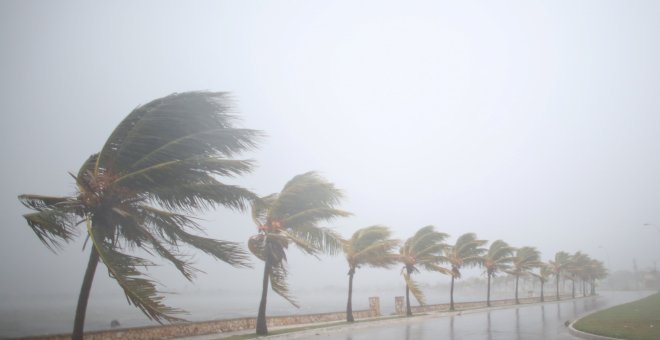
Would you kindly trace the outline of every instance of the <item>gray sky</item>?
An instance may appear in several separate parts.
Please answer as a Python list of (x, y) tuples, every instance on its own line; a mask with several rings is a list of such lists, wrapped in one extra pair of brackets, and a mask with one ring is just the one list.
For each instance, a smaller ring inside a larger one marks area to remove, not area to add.
[[(21, 193), (60, 195), (73, 193), (75, 187), (67, 172), (75, 172), (89, 155), (99, 150), (114, 127), (136, 106), (176, 91), (207, 90), (232, 92), (245, 127), (261, 129), (269, 135), (259, 150), (247, 156), (260, 164), (253, 174), (235, 181), (262, 195), (278, 191), (293, 175), (316, 169), (346, 192), (345, 208), (356, 215), (331, 225), (345, 235), (370, 224), (390, 225), (398, 238), (406, 238), (428, 223), (455, 237), (467, 231), (489, 240), (502, 239), (515, 246), (537, 246), (546, 261), (558, 251), (583, 251), (617, 269), (631, 269), (633, 257), (641, 268), (650, 268), (660, 257), (660, 40), (660, 5), (653, 1), (477, 1), (454, 3), (434, 1), (281, 1), (275, 2), (173, 1), (0, 1), (0, 111), (3, 115), (0, 150), (5, 157), (0, 178), (0, 219), (5, 231), (0, 242), (0, 288), (19, 298), (37, 292), (77, 295), (88, 254), (81, 253), (82, 239), (55, 256), (42, 246), (20, 215), (28, 211), (15, 199)], [(319, 261), (294, 254), (290, 257), (293, 287), (345, 286), (346, 270), (342, 257)], [(209, 274), (197, 278), (200, 289), (241, 287), (259, 292), (261, 263), (253, 270), (236, 270), (197, 254), (197, 264)], [(257, 231), (248, 216), (220, 211), (206, 215), (209, 236), (243, 242)], [(168, 266), (157, 270), (157, 277), (172, 290), (190, 286)], [(362, 273), (364, 282), (402, 281), (398, 269)], [(120, 293), (101, 270), (93, 288)], [(426, 275), (425, 282), (448, 282), (448, 277)]]

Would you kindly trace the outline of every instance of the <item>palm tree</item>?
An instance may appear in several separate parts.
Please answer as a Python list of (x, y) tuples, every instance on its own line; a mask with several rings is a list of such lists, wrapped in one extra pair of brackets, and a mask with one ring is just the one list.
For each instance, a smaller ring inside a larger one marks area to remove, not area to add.
[(568, 266), (570, 265), (571, 257), (567, 252), (561, 251), (555, 254), (554, 260), (549, 260), (548, 265), (550, 266), (550, 270), (555, 278), (556, 282), (556, 300), (558, 301), (560, 300), (559, 291), (559, 286), (560, 276), (566, 272)]
[(491, 306), (490, 302), (491, 284), (491, 278), (495, 276), (497, 272), (509, 270), (512, 259), (513, 249), (507, 243), (501, 240), (495, 240), (490, 246), (487, 253), (483, 258), (483, 264), (486, 269), (487, 279), (487, 306)]
[(444, 242), (448, 235), (444, 233), (436, 231), (432, 225), (428, 225), (418, 230), (413, 236), (406, 240), (400, 249), (400, 259), (403, 263), (402, 274), (406, 283), (406, 316), (412, 316), (409, 294), (411, 292), (418, 302), (423, 305), (425, 299), (423, 294), (417, 283), (412, 278), (412, 274), (419, 271), (420, 267), (430, 271), (435, 271), (447, 274), (451, 274), (448, 270), (439, 266), (441, 260), (440, 255), (446, 246)]
[(457, 240), (455, 245), (450, 245), (444, 249), (444, 254), (442, 257), (442, 261), (447, 262), (451, 264), (450, 311), (455, 310), (453, 296), (455, 279), (460, 279), (461, 277), (460, 269), (463, 267), (469, 267), (483, 264), (483, 258), (482, 256), (486, 249), (481, 247), (488, 242), (485, 240), (478, 240), (475, 233), (467, 233), (460, 236)]
[[(579, 251), (570, 257), (570, 263), (567, 267), (567, 271), (572, 282), (572, 298), (575, 298), (575, 281), (581, 278), (584, 283), (584, 274), (591, 262), (591, 260), (589, 256)], [(586, 295), (584, 287), (583, 288), (583, 295)]]
[(589, 281), (591, 289), (590, 290), (590, 295), (595, 295), (596, 293), (595, 288), (595, 284), (596, 280), (605, 278), (608, 274), (603, 262), (598, 260), (592, 259), (588, 265), (587, 274), (587, 278)]
[(530, 273), (534, 276), (537, 277), (540, 281), (541, 286), (540, 293), (540, 301), (544, 303), (544, 285), (549, 279), (552, 274), (552, 270), (550, 266), (546, 263), (540, 262), (539, 265), (539, 273)]
[(77, 193), (67, 197), (53, 197), (34, 195), (20, 195), (19, 200), (35, 212), (24, 215), (28, 224), (42, 242), (54, 252), (77, 236), (77, 226), (82, 224), (91, 243), (89, 259), (78, 301), (72, 338), (82, 339), (86, 308), (96, 267), (99, 261), (104, 263), (110, 275), (120, 285), (129, 302), (141, 310), (149, 318), (158, 322), (182, 320), (174, 316), (182, 311), (164, 305), (153, 280), (145, 276), (138, 268), (154, 265), (145, 259), (126, 254), (128, 250), (139, 248), (168, 260), (190, 281), (197, 270), (177, 251), (180, 244), (188, 244), (234, 266), (241, 267), (249, 266), (247, 254), (237, 243), (215, 240), (188, 233), (202, 228), (187, 215), (201, 209), (224, 206), (242, 211), (255, 196), (249, 190), (219, 182), (215, 176), (235, 176), (250, 172), (253, 162), (232, 159), (236, 154), (254, 148), (260, 133), (254, 130), (240, 129), (234, 126), (235, 118), (227, 113), (229, 109), (226, 93), (188, 92), (166, 96), (136, 108), (117, 126), (99, 153), (93, 154), (84, 162), (77, 175), (71, 174), (77, 186)]
[(273, 290), (292, 304), (299, 307), (290, 294), (286, 279), (287, 274), (286, 263), (286, 250), (291, 243), (297, 246), (303, 253), (314, 255), (321, 253), (335, 254), (342, 250), (341, 237), (329, 228), (317, 226), (319, 222), (350, 215), (350, 213), (335, 208), (344, 195), (331, 183), (327, 181), (314, 172), (309, 172), (294, 177), (286, 184), (281, 192), (269, 195), (254, 201), (252, 207), (253, 220), (257, 224), (259, 233), (251, 237), (248, 242), (248, 247), (253, 254), (264, 262), (264, 271), (262, 287), (262, 294), (258, 313), (256, 329), (257, 334), (267, 334), (266, 313), (266, 307), (269, 282)]
[(515, 250), (515, 253), (512, 262), (512, 267), (507, 273), (514, 275), (516, 279), (515, 284), (515, 298), (516, 304), (519, 304), (518, 291), (519, 277), (526, 274), (531, 273), (532, 270), (540, 265), (540, 252), (534, 247), (523, 247)]
[(357, 230), (350, 239), (343, 242), (343, 250), (349, 265), (349, 285), (347, 307), (347, 322), (354, 322), (352, 310), (352, 297), (353, 279), (356, 269), (364, 265), (375, 267), (389, 267), (398, 261), (399, 257), (394, 251), (396, 247), (400, 244), (400, 240), (390, 239), (391, 232), (388, 227), (376, 225)]

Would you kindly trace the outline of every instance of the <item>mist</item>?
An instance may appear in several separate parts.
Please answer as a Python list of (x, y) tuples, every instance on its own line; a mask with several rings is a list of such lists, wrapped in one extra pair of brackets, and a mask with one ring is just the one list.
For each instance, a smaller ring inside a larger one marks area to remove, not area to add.
[[(654, 268), (660, 257), (660, 95), (660, 25), (660, 4), (650, 1), (599, 1), (489, 2), (299, 1), (261, 2), (198, 1), (194, 2), (156, 1), (96, 3), (68, 1), (0, 1), (0, 110), (3, 116), (0, 150), (5, 157), (0, 178), (0, 215), (4, 232), (0, 242), (0, 304), (23, 308), (21, 303), (54, 294), (75, 303), (85, 267), (84, 234), (55, 255), (42, 245), (21, 216), (28, 212), (15, 197), (21, 194), (67, 195), (76, 191), (68, 172), (76, 172), (88, 156), (98, 151), (117, 124), (135, 107), (171, 93), (195, 90), (230, 91), (243, 127), (261, 130), (267, 134), (256, 151), (244, 156), (259, 164), (252, 174), (231, 180), (263, 196), (278, 191), (294, 176), (314, 169), (346, 193), (341, 208), (355, 214), (327, 225), (347, 237), (360, 228), (377, 224), (390, 226), (396, 238), (405, 239), (429, 223), (450, 236), (449, 243), (468, 231), (490, 241), (501, 239), (516, 247), (535, 246), (546, 262), (559, 251), (588, 253), (612, 271)], [(242, 302), (256, 314), (263, 263), (253, 257), (254, 269), (237, 269), (190, 250), (201, 273), (192, 284), (166, 263), (150, 272), (166, 292), (176, 292), (175, 305), (195, 313), (184, 297), (190, 292), (242, 292), (254, 298)], [(290, 284), (303, 306), (311, 304), (305, 292), (346, 288), (348, 267), (343, 256), (314, 258), (294, 250), (289, 254)], [(248, 214), (220, 209), (199, 215), (208, 237), (244, 243), (258, 231)], [(404, 286), (399, 267), (388, 269), (359, 268), (354, 286), (366, 296)], [(100, 265), (92, 290), (90, 313), (101, 295), (124, 301), (123, 293)], [(418, 277), (427, 285), (446, 284), (450, 279), (442, 274), (424, 273)], [(484, 276), (480, 268), (467, 271), (465, 279)], [(218, 311), (231, 300), (216, 301)], [(136, 313), (127, 304), (121, 313)], [(74, 313), (68, 306), (61, 313)]]

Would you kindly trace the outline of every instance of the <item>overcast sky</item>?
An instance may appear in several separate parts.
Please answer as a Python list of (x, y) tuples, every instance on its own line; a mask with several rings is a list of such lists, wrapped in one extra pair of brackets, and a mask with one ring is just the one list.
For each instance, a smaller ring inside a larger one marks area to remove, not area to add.
[[(660, 259), (660, 3), (653, 1), (465, 1), (461, 2), (419, 1), (139, 1), (0, 1), (0, 91), (2, 174), (0, 178), (0, 221), (4, 231), (0, 240), (0, 287), (14, 296), (27, 297), (37, 291), (77, 296), (88, 253), (81, 252), (82, 238), (55, 256), (41, 244), (20, 215), (28, 212), (15, 197), (21, 193), (63, 195), (75, 192), (69, 171), (75, 172), (89, 155), (99, 150), (115, 126), (136, 106), (174, 92), (206, 90), (231, 92), (244, 127), (264, 130), (268, 136), (257, 151), (244, 155), (259, 162), (254, 174), (234, 181), (262, 195), (278, 191), (292, 176), (315, 169), (345, 191), (347, 198), (342, 207), (356, 215), (331, 225), (344, 235), (374, 223), (390, 226), (398, 238), (406, 238), (428, 223), (451, 235), (450, 242), (465, 231), (488, 240), (502, 239), (515, 246), (536, 246), (547, 261), (558, 251), (582, 251), (616, 269), (632, 269), (633, 258), (643, 270)], [(341, 257), (319, 261), (293, 253), (290, 258), (293, 287), (345, 286), (347, 268)], [(255, 270), (237, 270), (197, 253), (196, 262), (208, 275), (199, 276), (196, 288), (260, 287), (261, 262)], [(205, 215), (208, 236), (244, 243), (256, 230), (248, 215), (220, 211)], [(158, 277), (171, 291), (190, 286), (168, 266), (158, 271)], [(379, 282), (402, 281), (398, 269), (370, 272)], [(92, 293), (116, 286), (100, 268)], [(449, 282), (449, 277), (425, 276), (426, 282)], [(369, 271), (357, 275), (367, 282)]]

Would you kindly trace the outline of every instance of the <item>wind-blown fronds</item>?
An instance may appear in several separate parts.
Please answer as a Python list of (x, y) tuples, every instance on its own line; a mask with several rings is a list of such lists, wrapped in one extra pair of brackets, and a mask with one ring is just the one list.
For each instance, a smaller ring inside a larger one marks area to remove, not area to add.
[(402, 274), (404, 278), (406, 285), (409, 290), (413, 295), (420, 305), (425, 305), (425, 297), (419, 286), (405, 270), (405, 267), (402, 271)]
[(261, 135), (258, 131), (234, 128), (233, 122), (236, 118), (229, 114), (230, 109), (226, 93), (198, 92), (174, 93), (137, 108), (126, 117), (113, 132), (101, 151), (98, 157), (95, 169), (97, 175), (104, 171), (117, 172), (119, 169), (122, 175), (159, 164), (200, 156), (209, 156), (220, 155), (224, 157), (230, 157), (237, 153), (246, 151), (256, 146), (256, 141)]
[(286, 262), (281, 260), (280, 262), (271, 266), (269, 273), (270, 282), (273, 290), (279, 295), (285, 299), (290, 303), (297, 308), (300, 306), (290, 293), (288, 284), (286, 281), (287, 277)]
[(258, 228), (259, 234), (251, 237), (248, 242), (248, 248), (256, 257), (265, 262), (264, 283), (257, 322), (257, 334), (266, 334), (265, 308), (267, 301), (268, 282), (270, 281), (273, 290), (297, 307), (286, 285), (286, 278), (287, 272), (285, 266), (286, 256), (285, 252), (289, 244), (293, 244), (305, 253), (315, 256), (320, 253), (333, 255), (341, 250), (342, 245), (340, 236), (332, 230), (318, 225), (321, 221), (329, 221), (338, 217), (350, 216), (350, 213), (340, 210), (335, 207), (344, 195), (335, 186), (314, 172), (309, 172), (304, 174), (296, 176), (288, 182), (280, 193), (276, 193), (252, 200), (252, 218)]
[(185, 313), (184, 311), (166, 306), (162, 302), (163, 298), (156, 289), (154, 281), (146, 278), (136, 267), (145, 267), (152, 266), (153, 264), (140, 258), (124, 254), (115, 250), (114, 246), (106, 241), (104, 241), (92, 234), (91, 238), (95, 248), (103, 262), (108, 269), (110, 276), (115, 279), (123, 290), (129, 302), (141, 310), (147, 317), (160, 323), (163, 321), (184, 321), (181, 319), (173, 316), (173, 315)]
[[(123, 253), (118, 250), (140, 248), (154, 256), (161, 257), (175, 266), (190, 281), (197, 271), (179, 249), (182, 244), (192, 246), (220, 260), (237, 267), (250, 267), (247, 254), (237, 243), (211, 239), (190, 233), (191, 230), (201, 231), (200, 226), (189, 217), (179, 213), (193, 214), (197, 211), (222, 206), (242, 211), (257, 197), (249, 190), (220, 182), (218, 177), (233, 177), (252, 172), (254, 161), (233, 159), (237, 154), (254, 148), (262, 135), (260, 131), (237, 128), (225, 93), (203, 92), (186, 92), (163, 97), (133, 110), (114, 130), (100, 152), (87, 157), (76, 175), (72, 175), (76, 182), (78, 192), (72, 197), (52, 197), (33, 195), (20, 195), (19, 200), (27, 207), (36, 211), (25, 215), (28, 224), (44, 244), (53, 250), (77, 236), (77, 225), (84, 221), (91, 223), (86, 230), (93, 241), (96, 253), (92, 251), (89, 268), (95, 268), (100, 258), (123, 289), (130, 302), (142, 310), (150, 319), (172, 321), (180, 319), (168, 314), (180, 312), (162, 304), (162, 300), (155, 288), (155, 282), (146, 278), (135, 268), (148, 264), (143, 260)], [(74, 337), (81, 338), (87, 298), (94, 272), (85, 276), (81, 301), (77, 309)]]
[(483, 262), (485, 268), (488, 275), (494, 276), (498, 272), (507, 270), (510, 268), (510, 264), (512, 260), (514, 249), (505, 242), (501, 240), (495, 240), (490, 246), (487, 253), (484, 255)]
[(390, 239), (391, 232), (388, 227), (376, 225), (360, 229), (354, 233), (350, 239), (344, 242), (344, 251), (350, 266), (358, 267), (364, 265), (375, 267), (388, 267), (398, 262), (400, 256), (393, 251), (400, 245), (400, 241), (395, 239)]
[(77, 234), (76, 226), (81, 219), (81, 206), (76, 200), (69, 197), (55, 197), (36, 195), (22, 195), (18, 197), (23, 205), (37, 211), (23, 215), (29, 225), (35, 233), (41, 242), (54, 252), (62, 248), (62, 242), (66, 243), (74, 239)]

